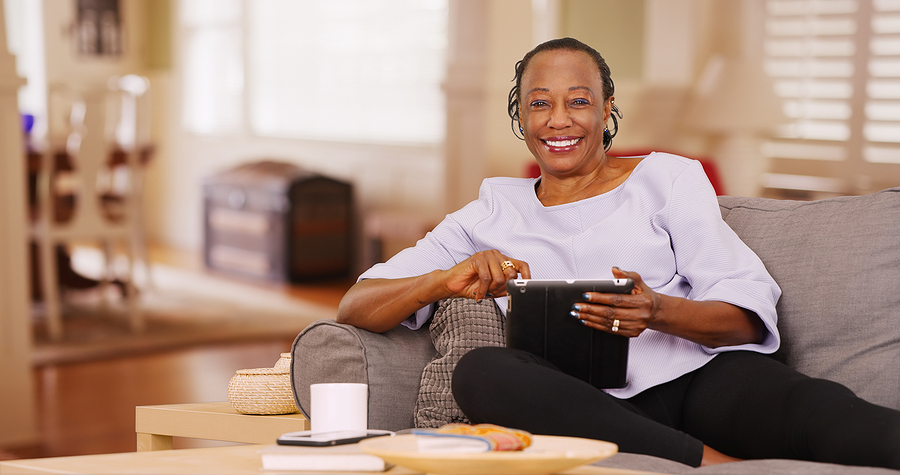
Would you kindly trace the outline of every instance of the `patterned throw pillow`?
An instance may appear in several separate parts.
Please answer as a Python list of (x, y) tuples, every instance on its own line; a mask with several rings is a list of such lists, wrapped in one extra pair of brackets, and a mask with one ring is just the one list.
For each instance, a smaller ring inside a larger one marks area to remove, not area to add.
[(461, 357), (474, 348), (486, 346), (505, 346), (504, 319), (493, 299), (485, 299), (479, 302), (472, 299), (456, 298), (439, 301), (429, 327), (432, 340), (437, 352), (434, 358), (424, 367), (415, 412), (415, 422), (417, 428), (437, 428), (449, 423), (470, 423), (455, 401), (451, 391), (451, 379), (453, 370)]

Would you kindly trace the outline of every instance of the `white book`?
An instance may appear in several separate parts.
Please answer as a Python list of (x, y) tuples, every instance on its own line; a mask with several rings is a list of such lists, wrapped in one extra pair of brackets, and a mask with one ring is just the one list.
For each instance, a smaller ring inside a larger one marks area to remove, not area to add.
[(392, 466), (379, 457), (361, 451), (357, 443), (324, 447), (313, 447), (274, 445), (268, 446), (260, 450), (263, 470), (306, 471), (365, 471), (378, 472), (386, 470)]

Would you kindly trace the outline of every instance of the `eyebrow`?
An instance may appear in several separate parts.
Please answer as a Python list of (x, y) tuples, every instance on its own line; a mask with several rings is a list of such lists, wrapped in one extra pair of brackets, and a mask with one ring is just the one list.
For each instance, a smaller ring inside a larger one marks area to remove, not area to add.
[[(585, 86), (573, 86), (568, 89), (569, 91), (580, 90), (585, 90), (593, 94), (593, 91), (589, 87)], [(532, 93), (536, 91), (546, 92), (550, 92), (549, 88), (533, 88), (526, 93), (526, 95), (530, 95)]]

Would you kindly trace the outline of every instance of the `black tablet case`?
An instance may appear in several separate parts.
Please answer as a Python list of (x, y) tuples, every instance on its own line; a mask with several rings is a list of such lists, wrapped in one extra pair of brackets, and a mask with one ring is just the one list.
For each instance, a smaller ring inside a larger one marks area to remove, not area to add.
[(544, 358), (555, 365), (562, 371), (602, 389), (621, 388), (627, 384), (626, 377), (629, 339), (620, 335), (616, 335), (588, 327), (570, 315), (573, 303), (584, 302), (583, 293), (589, 291), (608, 293), (630, 293), (634, 282), (628, 279), (590, 280), (539, 280), (517, 279), (507, 281), (508, 305), (506, 325), (507, 347), (528, 351)]

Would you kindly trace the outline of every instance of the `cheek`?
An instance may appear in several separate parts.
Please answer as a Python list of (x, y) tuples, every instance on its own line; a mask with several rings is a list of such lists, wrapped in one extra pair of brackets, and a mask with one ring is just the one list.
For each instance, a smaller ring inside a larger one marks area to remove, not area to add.
[(540, 149), (541, 145), (540, 141), (532, 135), (526, 134), (525, 143), (529, 151), (533, 154), (537, 154)]
[(523, 128), (527, 133), (529, 130), (535, 132), (539, 131), (546, 122), (546, 117), (541, 117), (546, 114), (539, 112), (531, 111), (529, 112), (520, 112), (520, 122)]

